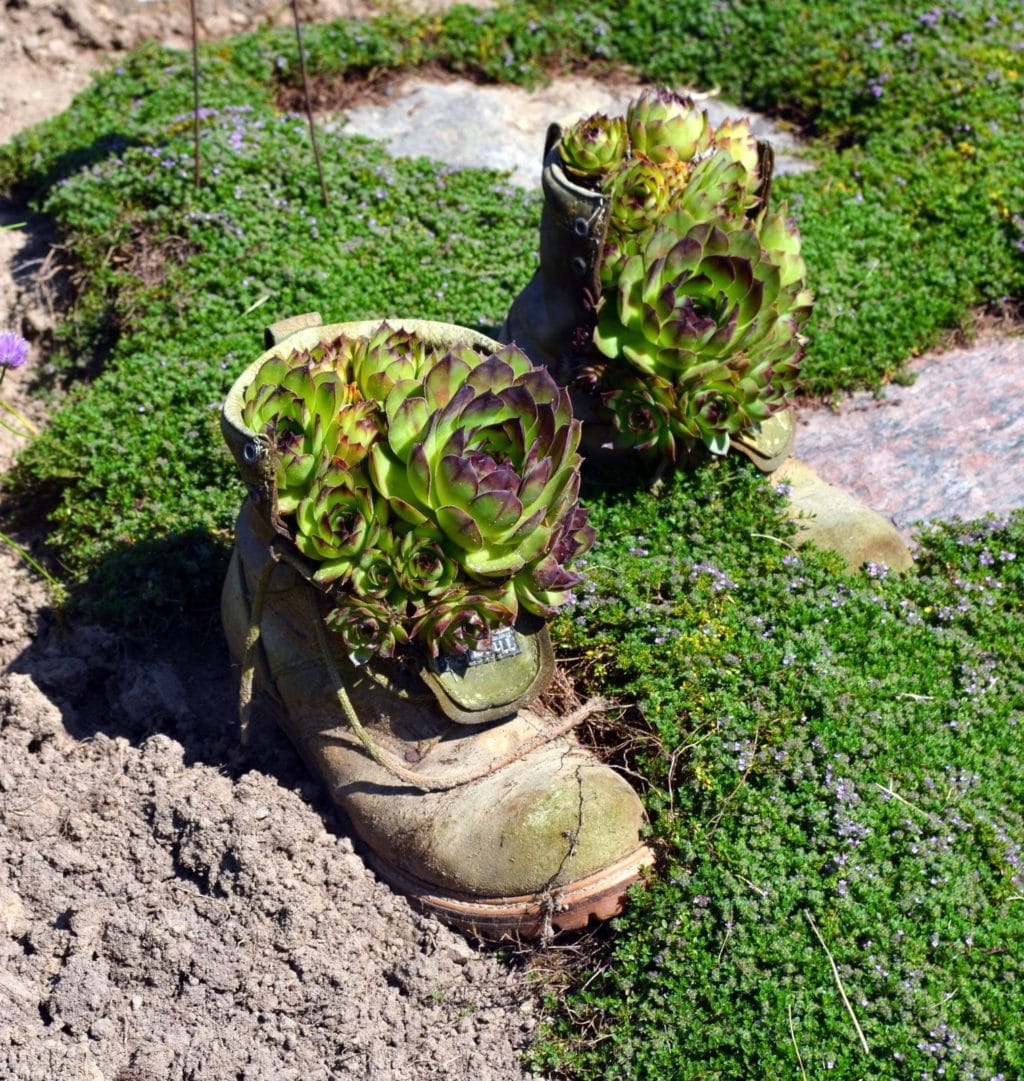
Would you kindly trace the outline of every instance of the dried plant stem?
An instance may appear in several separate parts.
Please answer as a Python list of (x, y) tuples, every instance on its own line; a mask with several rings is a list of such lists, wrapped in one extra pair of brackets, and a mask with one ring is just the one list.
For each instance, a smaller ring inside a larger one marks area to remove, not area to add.
[(912, 810), (920, 814), (931, 821), (938, 821), (937, 817), (929, 812), (918, 806), (895, 791), (892, 787), (890, 782), (889, 788), (875, 782), (875, 787), (886, 794)]
[(843, 1002), (850, 1016), (857, 1033), (861, 1045), (865, 1053), (870, 1053), (865, 1037), (841, 980), (839, 972), (833, 957), (810, 913), (805, 911), (806, 918), (814, 934), (824, 951), (829, 961), (834, 979)]
[(792, 1007), (790, 1003), (787, 1003), (787, 1009), (789, 1033), (793, 1044), (797, 1060), (800, 1070), (801, 1078), (805, 1081), (807, 1076), (804, 1067), (795, 1034), (792, 1012)]
[(200, 136), (200, 97), (199, 74), (198, 41), (198, 26), (196, 0), (189, 0), (191, 26), (192, 54), (193, 105), (194, 185), (197, 189), (201, 182)]
[(324, 176), (321, 157), (319, 149), (309, 87), (299, 13), (297, 0), (290, 0), (294, 19), (298, 54), (305, 103), (313, 150), (316, 163), (323, 201), (325, 206), (329, 205), (329, 198)]
[(787, 548), (793, 552), (798, 551), (797, 546), (782, 538), (769, 534), (752, 531), (749, 535), (752, 537), (769, 540)]
[(57, 603), (62, 603), (65, 597), (64, 586), (25, 550), (6, 534), (0, 532), (0, 542), (6, 544), (11, 548), (42, 577), (47, 581), (53, 593), (54, 598)]

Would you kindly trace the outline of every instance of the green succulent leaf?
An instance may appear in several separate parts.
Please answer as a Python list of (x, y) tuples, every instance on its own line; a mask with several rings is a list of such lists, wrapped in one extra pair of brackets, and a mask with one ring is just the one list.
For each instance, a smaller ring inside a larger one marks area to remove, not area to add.
[(460, 507), (452, 505), (444, 505), (435, 509), (435, 516), (438, 524), (446, 536), (459, 548), (469, 553), (482, 549), (485, 544), (481, 529), (470, 513)]

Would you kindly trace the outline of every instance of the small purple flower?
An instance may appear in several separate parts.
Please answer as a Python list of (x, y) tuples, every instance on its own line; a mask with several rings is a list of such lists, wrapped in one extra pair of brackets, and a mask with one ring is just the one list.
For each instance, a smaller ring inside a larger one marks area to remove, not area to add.
[(0, 369), (17, 369), (26, 363), (28, 359), (28, 344), (26, 340), (14, 332), (1, 332), (0, 337)]

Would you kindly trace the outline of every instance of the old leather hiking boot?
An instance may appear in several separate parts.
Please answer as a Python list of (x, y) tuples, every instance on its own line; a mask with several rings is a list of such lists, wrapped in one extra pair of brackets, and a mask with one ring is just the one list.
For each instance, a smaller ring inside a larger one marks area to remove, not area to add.
[[(609, 196), (576, 183), (563, 168), (559, 148), (563, 129), (552, 123), (547, 132), (542, 165), (543, 204), (540, 227), (538, 269), (514, 301), (496, 337), (521, 347), (535, 364), (546, 366), (558, 382), (573, 389), (574, 414), (585, 422), (582, 451), (590, 464), (635, 474), (636, 455), (633, 451), (610, 450), (615, 430), (591, 396), (572, 385), (580, 361), (576, 351), (589, 343), (594, 323), (594, 310), (601, 291), (599, 272), (610, 212)], [(810, 467), (792, 457), (796, 425), (791, 408), (774, 414), (754, 429), (732, 436), (732, 447), (790, 489), (790, 517), (798, 524), (797, 543), (809, 542), (838, 552), (852, 570), (867, 562), (884, 563), (900, 572), (912, 568), (914, 558), (892, 523), (853, 497), (824, 482)], [(769, 183), (773, 156), (767, 143), (758, 144)]]
[[(434, 694), (418, 676), (386, 661), (354, 668), (336, 641), (328, 642), (328, 659), (317, 646), (317, 624), (327, 612), (322, 597), (286, 562), (277, 562), (270, 573), (260, 619), (255, 682), (257, 697), (286, 731), (311, 769), (320, 776), (368, 849), (367, 860), (385, 881), (443, 920), (487, 939), (542, 937), (620, 912), (624, 892), (653, 857), (640, 838), (644, 823), (643, 809), (629, 784), (578, 744), (570, 732), (544, 741), (544, 732), (567, 724), (535, 706), (499, 720), (471, 725), (455, 723), (438, 707)], [(271, 560), (272, 531), (247, 500), (237, 523), (236, 544), (222, 596), (223, 624), (234, 657), (242, 662), (258, 581)], [(348, 722), (337, 698), (338, 678), (378, 749), (407, 766), (411, 782), (373, 760)], [(455, 786), (424, 792), (415, 782)], [(463, 777), (480, 773), (479, 779), (459, 784)]]
[[(550, 124), (546, 136), (541, 176), (544, 199), (540, 228), (538, 269), (512, 304), (498, 336), (501, 341), (517, 343), (535, 363), (546, 366), (560, 384), (570, 385), (576, 373), (573, 353), (581, 340), (588, 342), (593, 323), (594, 308), (601, 293), (599, 269), (608, 226), (610, 197), (576, 182), (563, 169), (558, 145), (563, 133), (559, 124)], [(789, 412), (769, 417), (756, 432), (743, 433), (733, 438), (733, 445), (765, 472), (772, 472), (787, 458), (793, 444), (794, 426)], [(585, 421), (585, 453), (591, 459), (604, 457), (603, 447), (611, 437), (612, 429), (597, 422), (593, 407), (584, 394), (574, 394), (574, 413)], [(770, 155), (770, 148), (764, 143), (762, 153)]]
[[(250, 706), (255, 700), (275, 717), (365, 843), (368, 861), (385, 881), (440, 918), (486, 939), (546, 937), (619, 912), (626, 889), (654, 858), (640, 838), (646, 820), (639, 800), (629, 784), (577, 742), (572, 730), (598, 703), (559, 717), (535, 703), (552, 678), (554, 658), (544, 621), (522, 610), (514, 625), (491, 633), (488, 648), (432, 658), (424, 647), (356, 657), (325, 621), (336, 601), (316, 580), (279, 511), (276, 470), (266, 437), (248, 429), (242, 418), (243, 397), (263, 357), (235, 382), (225, 404), (221, 427), (249, 493), (237, 522), (235, 547), (222, 595), (222, 617), (228, 644), (240, 668), (243, 739)], [(309, 348), (341, 333), (358, 337), (370, 324), (322, 325), (312, 314), (269, 327), (267, 345)], [(465, 342), (491, 353), (497, 344), (468, 330), (410, 320), (403, 323), (430, 340)]]

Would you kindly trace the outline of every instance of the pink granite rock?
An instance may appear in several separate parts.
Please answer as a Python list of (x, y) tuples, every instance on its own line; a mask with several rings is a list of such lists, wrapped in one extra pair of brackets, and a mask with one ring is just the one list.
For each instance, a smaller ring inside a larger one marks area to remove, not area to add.
[(911, 363), (911, 370), (920, 373), (912, 386), (888, 386), (880, 398), (864, 391), (844, 399), (838, 414), (819, 407), (799, 409), (795, 456), (812, 466), (823, 479), (851, 493), (894, 522), (904, 536), (910, 537), (915, 521), (929, 519), (978, 518), (989, 512), (1002, 514), (1024, 506), (1024, 337), (982, 342), (970, 348), (929, 355)]

